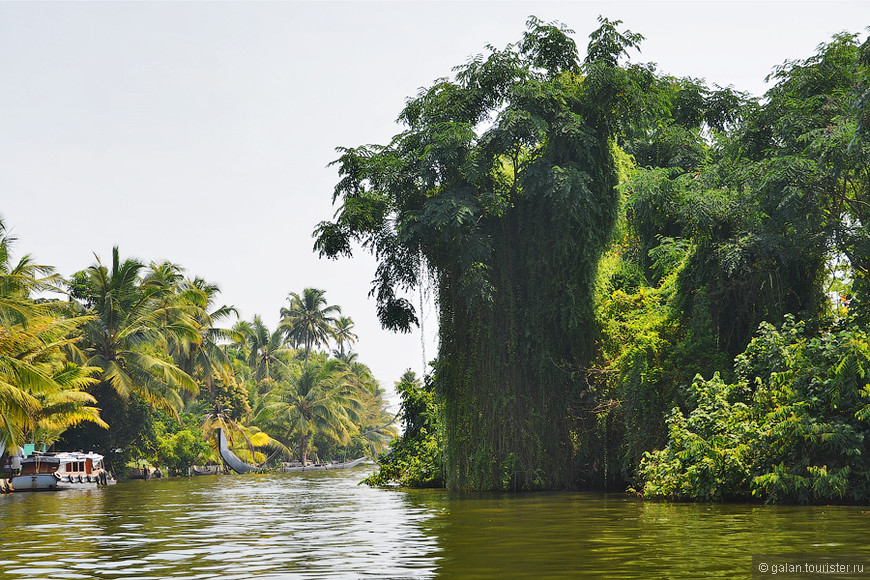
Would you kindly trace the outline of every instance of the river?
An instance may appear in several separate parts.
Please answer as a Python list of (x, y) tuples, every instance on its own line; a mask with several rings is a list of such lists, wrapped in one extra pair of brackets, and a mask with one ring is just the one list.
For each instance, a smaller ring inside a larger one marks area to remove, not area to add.
[(0, 495), (0, 578), (42, 579), (127, 578), (145, 579), (436, 578), (751, 578), (752, 554), (870, 555), (870, 508), (847, 506), (781, 506), (648, 503), (622, 494), (582, 493), (456, 496), (440, 490), (382, 490), (356, 485), (370, 467), (344, 471), (297, 474), (253, 474), (121, 482), (104, 489)]

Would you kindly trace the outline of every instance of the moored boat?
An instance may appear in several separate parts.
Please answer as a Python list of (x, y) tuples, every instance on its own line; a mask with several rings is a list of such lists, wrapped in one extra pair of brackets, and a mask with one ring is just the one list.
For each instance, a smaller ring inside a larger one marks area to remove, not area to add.
[(208, 475), (215, 475), (220, 474), (225, 472), (224, 468), (220, 465), (210, 465), (199, 466), (195, 465), (191, 466), (190, 473), (195, 476)]
[(61, 452), (52, 454), (37, 453), (20, 459), (20, 472), (10, 479), (10, 483), (14, 491), (36, 491), (70, 489), (92, 488), (116, 482), (109, 475), (103, 464), (103, 456), (97, 453), (67, 452)]
[(60, 465), (60, 460), (52, 456), (35, 453), (31, 455), (20, 459), (20, 472), (11, 478), (9, 482), (13, 491), (24, 491), (57, 490), (59, 482), (56, 473)]
[[(215, 429), (218, 441), (220, 455), (226, 465), (235, 472), (240, 474), (252, 471), (261, 471), (262, 467), (251, 465), (244, 462), (240, 459), (229, 449), (227, 441), (222, 429)], [(298, 465), (286, 464), (276, 470), (285, 473), (345, 469), (355, 467), (367, 461), (367, 458), (363, 457), (352, 461), (339, 463)]]

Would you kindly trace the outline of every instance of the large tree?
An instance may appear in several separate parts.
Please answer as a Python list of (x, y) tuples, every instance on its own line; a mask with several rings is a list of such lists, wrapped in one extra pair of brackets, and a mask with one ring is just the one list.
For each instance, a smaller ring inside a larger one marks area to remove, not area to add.
[(591, 37), (587, 58), (581, 65), (570, 30), (532, 18), (520, 43), (473, 58), (459, 67), (453, 80), (441, 79), (409, 101), (399, 118), (406, 128), (387, 145), (341, 149), (337, 163), (341, 177), (333, 197), (342, 204), (335, 220), (318, 225), (316, 249), (328, 258), (351, 254), (352, 243), (360, 243), (379, 260), (373, 290), (383, 326), (405, 332), (418, 320), (414, 307), (401, 293), (420, 285), (422, 276), (432, 276), (437, 287), (440, 313), (440, 346), (436, 388), (444, 403), (447, 444), (447, 486), (456, 489), (511, 489), (560, 488), (576, 485), (575, 448), (568, 427), (569, 407), (582, 388), (584, 372), (594, 348), (592, 293), (597, 262), (610, 237), (617, 207), (613, 136), (622, 105), (634, 91), (629, 76), (617, 63), (620, 56), (642, 38), (605, 19)]
[[(594, 480), (614, 486), (620, 479), (637, 486), (635, 469), (648, 451), (665, 446), (677, 420), (665, 421), (674, 408), (687, 417), (700, 405), (695, 418), (711, 425), (705, 400), (717, 382), (694, 381), (697, 374), (708, 378), (718, 371), (724, 383), (740, 382), (738, 361), (762, 323), (781, 325), (790, 314), (805, 325), (808, 337), (833, 328), (866, 325), (868, 242), (870, 149), (860, 131), (870, 75), (856, 36), (840, 34), (807, 59), (788, 61), (771, 74), (773, 85), (760, 102), (728, 89), (709, 90), (699, 81), (653, 76), (647, 95), (659, 107), (651, 109), (653, 122), (622, 135), (624, 150), (633, 154), (638, 166), (627, 172), (624, 235), (603, 262), (601, 278), (602, 367), (592, 409), (608, 427), (598, 431), (602, 452), (588, 472)], [(741, 391), (747, 405), (758, 386), (752, 376), (740, 389), (727, 389), (731, 398)], [(680, 456), (680, 430), (668, 444)]]

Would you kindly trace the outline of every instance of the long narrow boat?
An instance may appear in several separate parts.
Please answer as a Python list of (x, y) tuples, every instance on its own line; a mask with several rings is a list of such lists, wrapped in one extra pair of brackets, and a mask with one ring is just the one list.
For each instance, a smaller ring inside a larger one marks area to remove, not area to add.
[(290, 466), (278, 468), (278, 471), (283, 473), (296, 472), (319, 471), (345, 469), (355, 467), (366, 462), (368, 458), (362, 457), (349, 462), (321, 464), (312, 464), (305, 466)]

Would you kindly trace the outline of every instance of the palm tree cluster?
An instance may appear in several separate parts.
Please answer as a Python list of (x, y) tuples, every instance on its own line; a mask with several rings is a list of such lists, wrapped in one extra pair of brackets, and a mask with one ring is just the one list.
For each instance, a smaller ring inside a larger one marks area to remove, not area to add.
[[(348, 348), (356, 339), (351, 318), (339, 316), (341, 308), (326, 303), (323, 290), (305, 289), (301, 294), (291, 293), (278, 328), (271, 332), (259, 317), (230, 324), (239, 315), (233, 306), (217, 305), (219, 287), (199, 277), (187, 277), (182, 267), (169, 261), (145, 263), (135, 259), (121, 259), (117, 246), (108, 265), (100, 261), (64, 280), (49, 266), (39, 265), (28, 255), (13, 263), (10, 251), (14, 241), (0, 216), (0, 451), (14, 452), (27, 443), (91, 449), (103, 453), (117, 468), (135, 458), (178, 466), (208, 459), (209, 447), (201, 443), (217, 427), (224, 427), (239, 455), (251, 462), (296, 457), (305, 462), (312, 451), (321, 456), (378, 452), (395, 433), (383, 425), (388, 416), (383, 392), (369, 370)], [(51, 292), (68, 295), (68, 299), (44, 298)], [(333, 357), (323, 350), (334, 344)]]
[[(241, 321), (233, 329), (243, 338), (231, 346), (235, 359), (236, 377), (244, 376), (247, 383), (251, 410), (248, 415), (249, 421), (271, 435), (273, 439), (305, 464), (311, 451), (330, 456), (378, 452), (395, 435), (383, 391), (367, 366), (357, 361), (357, 354), (346, 348), (357, 340), (352, 319), (341, 315), (341, 307), (327, 304), (324, 290), (308, 288), (300, 294), (293, 292), (288, 295), (289, 307), (280, 309), (281, 319), (275, 331), (270, 331), (258, 315), (251, 322)], [(331, 342), (337, 346), (330, 355), (327, 350)]]
[(35, 263), (30, 255), (23, 256), (17, 263), (12, 261), (11, 248), (16, 239), (7, 231), (4, 220), (0, 216), (0, 450), (16, 450), (23, 442), (51, 443), (67, 428), (84, 421), (105, 427), (94, 404), (96, 400), (84, 390), (96, 381), (92, 376), (99, 370), (82, 362), (73, 337), (91, 318), (71, 313), (64, 304), (35, 298), (41, 293), (55, 289), (61, 281), (51, 267)]

